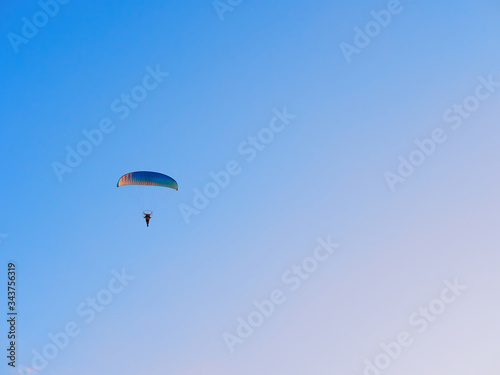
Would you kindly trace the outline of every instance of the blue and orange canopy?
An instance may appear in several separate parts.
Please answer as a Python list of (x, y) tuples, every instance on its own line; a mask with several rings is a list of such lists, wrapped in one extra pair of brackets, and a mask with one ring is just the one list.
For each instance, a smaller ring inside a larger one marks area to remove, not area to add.
[(155, 172), (147, 171), (137, 171), (135, 172), (127, 173), (120, 178), (117, 184), (117, 187), (127, 185), (136, 185), (157, 186), (166, 187), (178, 190), (178, 185), (176, 181), (167, 175)]

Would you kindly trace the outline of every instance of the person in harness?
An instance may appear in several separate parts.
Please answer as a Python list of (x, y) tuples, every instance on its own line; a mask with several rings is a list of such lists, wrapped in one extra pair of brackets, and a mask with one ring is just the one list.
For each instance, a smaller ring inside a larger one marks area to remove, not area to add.
[(145, 211), (143, 212), (144, 216), (144, 217), (146, 221), (147, 227), (149, 227), (149, 222), (152, 216), (152, 212), (150, 211)]

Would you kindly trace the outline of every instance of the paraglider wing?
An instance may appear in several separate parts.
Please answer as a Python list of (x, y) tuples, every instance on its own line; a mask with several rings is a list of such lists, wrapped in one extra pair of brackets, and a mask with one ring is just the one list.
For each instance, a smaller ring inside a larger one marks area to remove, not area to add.
[(127, 185), (136, 185), (157, 186), (166, 187), (178, 190), (178, 185), (176, 181), (170, 177), (166, 175), (160, 173), (147, 171), (139, 171), (135, 172), (128, 173), (122, 176), (117, 183), (117, 187)]

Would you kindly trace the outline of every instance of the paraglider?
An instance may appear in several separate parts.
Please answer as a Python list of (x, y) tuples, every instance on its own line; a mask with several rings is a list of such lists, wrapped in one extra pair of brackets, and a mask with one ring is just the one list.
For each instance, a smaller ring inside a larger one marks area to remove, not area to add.
[[(172, 178), (167, 175), (156, 172), (144, 171), (138, 171), (125, 174), (118, 180), (117, 187), (128, 185), (137, 185), (157, 187), (164, 187), (173, 189), (178, 191), (178, 185), (176, 181)], [(143, 211), (144, 218), (148, 228), (149, 226), (149, 222), (154, 212), (148, 209)]]

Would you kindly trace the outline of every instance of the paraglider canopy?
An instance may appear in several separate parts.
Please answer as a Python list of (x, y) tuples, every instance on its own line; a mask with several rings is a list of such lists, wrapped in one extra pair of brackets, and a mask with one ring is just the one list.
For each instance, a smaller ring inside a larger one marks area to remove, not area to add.
[[(164, 189), (149, 188), (154, 186), (159, 187), (164, 187), (178, 190), (178, 185), (176, 181), (167, 175), (156, 172), (146, 171), (136, 171), (124, 175), (118, 180), (117, 187), (128, 185), (140, 185), (140, 190), (154, 190), (158, 193)], [(140, 194), (143, 204), (141, 205), (144, 207), (147, 199), (148, 203), (147, 210), (143, 211), (144, 218), (148, 227), (149, 227), (149, 222), (152, 216), (153, 212), (149, 209), (155, 204), (152, 202), (157, 200), (152, 197), (146, 198), (142, 191)]]
[(167, 175), (155, 172), (145, 171), (138, 171), (134, 172), (128, 173), (122, 176), (117, 183), (117, 187), (127, 185), (136, 185), (159, 186), (166, 187), (178, 190), (178, 185), (176, 181)]

